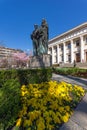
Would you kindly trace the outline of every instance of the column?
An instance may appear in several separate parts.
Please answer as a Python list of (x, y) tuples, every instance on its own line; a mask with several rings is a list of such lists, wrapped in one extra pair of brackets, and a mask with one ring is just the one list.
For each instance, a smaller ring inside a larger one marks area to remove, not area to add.
[(73, 46), (73, 40), (70, 40), (71, 44), (71, 63), (73, 63), (75, 59), (73, 51), (74, 47)]
[(57, 45), (57, 62), (59, 65), (59, 45)]
[(80, 39), (80, 52), (81, 62), (85, 61), (84, 60), (84, 47), (83, 36), (81, 36)]
[(66, 46), (64, 42), (63, 44), (63, 51), (64, 63), (66, 63)]
[(52, 45), (52, 64), (54, 64), (54, 47)]

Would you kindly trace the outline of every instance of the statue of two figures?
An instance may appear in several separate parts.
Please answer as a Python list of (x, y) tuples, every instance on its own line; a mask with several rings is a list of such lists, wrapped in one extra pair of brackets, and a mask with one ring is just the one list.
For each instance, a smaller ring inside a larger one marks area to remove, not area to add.
[(42, 19), (42, 21), (41, 26), (39, 26), (35, 24), (34, 26), (34, 30), (31, 35), (31, 38), (33, 42), (33, 54), (34, 56), (38, 56), (42, 54), (47, 54), (48, 52), (48, 25), (45, 19)]

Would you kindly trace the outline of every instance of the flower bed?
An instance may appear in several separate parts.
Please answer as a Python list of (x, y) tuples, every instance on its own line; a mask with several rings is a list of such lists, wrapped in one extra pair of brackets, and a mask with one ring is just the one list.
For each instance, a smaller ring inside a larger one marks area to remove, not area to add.
[(21, 94), (22, 102), (23, 106), (21, 111), (19, 113), (18, 118), (16, 122), (16, 128), (26, 130), (54, 130), (54, 128), (58, 130), (63, 123), (68, 121), (68, 120), (72, 114), (74, 109), (81, 99), (85, 92), (83, 88), (79, 86), (68, 84), (64, 82), (49, 81), (51, 82), (46, 82), (39, 84), (30, 84), (27, 86), (23, 85), (21, 88)]

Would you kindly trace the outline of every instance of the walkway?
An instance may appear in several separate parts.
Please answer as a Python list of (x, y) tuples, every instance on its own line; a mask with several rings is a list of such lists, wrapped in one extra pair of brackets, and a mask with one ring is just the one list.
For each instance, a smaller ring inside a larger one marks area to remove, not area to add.
[(87, 79), (81, 78), (70, 76), (61, 75), (53, 74), (52, 76), (52, 80), (60, 81), (64, 81), (72, 84), (76, 84), (82, 86), (86, 89), (87, 89)]
[[(77, 107), (74, 112), (74, 113), (67, 123), (66, 123), (63, 125), (62, 126), (60, 129), (61, 130), (87, 130), (87, 92), (83, 99)], [(87, 79), (74, 77), (72, 76), (66, 76), (54, 74), (53, 73), (52, 80), (63, 81), (73, 84), (76, 84), (81, 86), (86, 89), (87, 89)]]

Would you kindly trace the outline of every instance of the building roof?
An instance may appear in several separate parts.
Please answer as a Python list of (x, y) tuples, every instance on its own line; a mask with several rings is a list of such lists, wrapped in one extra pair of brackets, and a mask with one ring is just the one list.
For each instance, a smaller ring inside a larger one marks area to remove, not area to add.
[(61, 34), (49, 40), (48, 43), (51, 43), (52, 41), (52, 43), (56, 40), (63, 37), (68, 35), (69, 34), (79, 30), (85, 27), (87, 27), (87, 22), (83, 23), (73, 28), (68, 31)]

